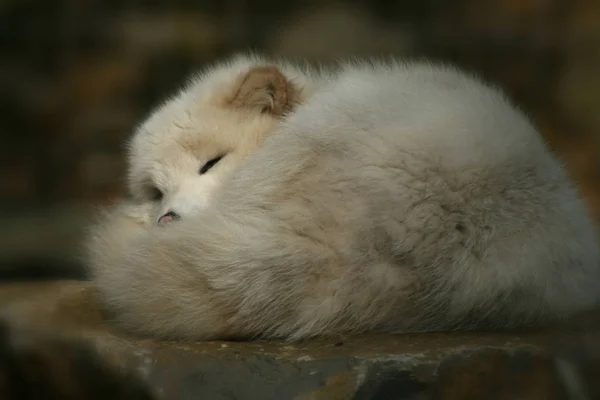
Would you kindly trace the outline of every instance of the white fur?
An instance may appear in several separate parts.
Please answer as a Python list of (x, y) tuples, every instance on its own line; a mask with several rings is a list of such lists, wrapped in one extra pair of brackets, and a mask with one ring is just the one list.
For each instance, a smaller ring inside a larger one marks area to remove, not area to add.
[[(232, 79), (230, 64), (211, 69), (181, 94), (156, 112), (132, 141), (131, 172), (134, 203), (115, 208), (96, 229), (91, 242), (91, 270), (105, 303), (123, 326), (137, 332), (171, 338), (207, 339), (237, 336), (297, 339), (326, 334), (374, 331), (398, 332), (535, 325), (563, 318), (597, 305), (600, 297), (600, 256), (597, 231), (563, 168), (522, 113), (515, 109), (499, 91), (454, 69), (421, 63), (348, 64), (326, 74), (281, 67), (309, 88), (303, 102), (280, 123), (259, 124), (259, 113), (237, 117), (209, 107), (202, 100), (224, 89), (222, 83)], [(234, 149), (242, 154), (205, 177), (192, 176), (201, 160), (185, 157), (175, 145), (183, 136), (204, 140), (215, 129), (237, 137)], [(144, 197), (140, 177), (148, 172), (166, 193), (168, 206), (153, 204)], [(174, 204), (190, 213), (178, 221), (161, 228), (154, 223), (156, 216)], [(259, 125), (267, 138), (254, 147), (246, 145), (245, 134)], [(257, 58), (242, 59), (242, 67), (267, 61)], [(135, 203), (144, 202), (147, 220), (135, 218), (141, 209)]]
[[(213, 66), (193, 77), (182, 91), (159, 107), (137, 130), (129, 144), (129, 182), (133, 196), (141, 201), (149, 198), (143, 187), (150, 182), (165, 194), (155, 219), (169, 211), (174, 211), (185, 217), (209, 206), (215, 191), (239, 160), (255, 149), (279, 120), (266, 115), (257, 115), (240, 112), (234, 113), (216, 104), (215, 100), (229, 90), (236, 76), (257, 65), (276, 64), (287, 77), (302, 88), (303, 96), (309, 96), (312, 92), (314, 83), (319, 81), (317, 72), (278, 60), (271, 61), (259, 56), (238, 56)], [(232, 153), (207, 174), (199, 176), (198, 171), (203, 164), (217, 156), (222, 150)], [(195, 150), (195, 154), (183, 151), (181, 143), (188, 141)], [(192, 144), (198, 137), (212, 143)], [(217, 138), (224, 139), (220, 144)]]

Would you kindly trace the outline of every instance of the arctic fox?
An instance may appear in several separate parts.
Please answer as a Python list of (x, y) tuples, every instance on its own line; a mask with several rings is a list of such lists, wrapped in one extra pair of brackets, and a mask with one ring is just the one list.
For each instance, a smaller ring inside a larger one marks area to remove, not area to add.
[(600, 298), (600, 253), (596, 228), (565, 171), (525, 116), (497, 89), (454, 68), (422, 62), (353, 62), (329, 71), (316, 71), (258, 57), (241, 57), (213, 67), (192, 81), (190, 86), (158, 109), (136, 132), (130, 146), (130, 183), (133, 198), (109, 212), (95, 228), (90, 242), (90, 270), (106, 307), (124, 328), (146, 335), (175, 339), (278, 338), (296, 340), (322, 335), (368, 332), (400, 332), (533, 326), (561, 319), (596, 306)]

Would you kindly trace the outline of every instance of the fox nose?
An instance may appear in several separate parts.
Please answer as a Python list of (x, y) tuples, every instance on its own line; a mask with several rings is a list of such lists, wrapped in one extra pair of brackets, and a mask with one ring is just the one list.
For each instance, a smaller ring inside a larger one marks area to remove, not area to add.
[(163, 225), (170, 222), (177, 220), (181, 218), (180, 215), (173, 211), (168, 211), (168, 212), (161, 216), (158, 221), (158, 225)]

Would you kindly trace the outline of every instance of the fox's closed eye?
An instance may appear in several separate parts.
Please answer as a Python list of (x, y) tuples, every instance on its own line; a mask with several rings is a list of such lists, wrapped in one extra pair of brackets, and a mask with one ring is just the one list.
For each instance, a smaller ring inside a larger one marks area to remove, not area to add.
[(219, 157), (214, 158), (205, 163), (200, 169), (199, 172), (200, 175), (204, 174), (207, 172), (223, 158), (223, 156), (219, 156)]
[(152, 200), (155, 201), (161, 201), (164, 196), (163, 192), (159, 189), (155, 187), (150, 187), (148, 190), (149, 195)]

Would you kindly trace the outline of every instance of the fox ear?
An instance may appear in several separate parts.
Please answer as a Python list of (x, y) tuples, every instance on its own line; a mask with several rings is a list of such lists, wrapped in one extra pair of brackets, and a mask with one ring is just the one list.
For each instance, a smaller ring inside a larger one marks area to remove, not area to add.
[(246, 108), (255, 109), (261, 112), (271, 114), (275, 116), (280, 116), (289, 111), (294, 107), (299, 92), (277, 67), (273, 66), (262, 66), (258, 67), (254, 67), (247, 72), (239, 76), (234, 87), (233, 93), (228, 102), (230, 106), (238, 108)]

